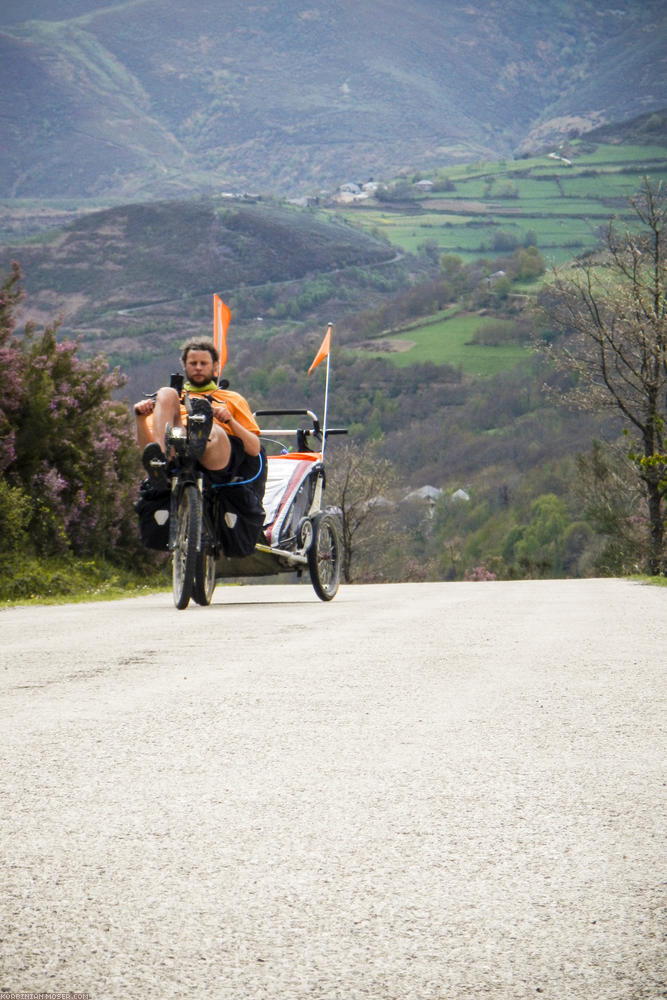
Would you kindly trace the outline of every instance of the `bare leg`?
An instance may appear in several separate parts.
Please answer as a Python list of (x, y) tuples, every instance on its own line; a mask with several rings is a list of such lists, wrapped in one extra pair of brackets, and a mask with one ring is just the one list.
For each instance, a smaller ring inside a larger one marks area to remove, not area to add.
[[(182, 426), (179, 394), (173, 388), (163, 387), (158, 392), (153, 406), (149, 409), (149, 401), (137, 405), (141, 408), (147, 406), (147, 412), (135, 412), (138, 443), (143, 452), (147, 445), (156, 442), (164, 452), (166, 424), (176, 427)], [(228, 465), (231, 455), (231, 446), (226, 431), (214, 422), (204, 452), (198, 460), (204, 467), (213, 471), (223, 469)], [(152, 427), (148, 421), (148, 417), (152, 411)]]
[(182, 425), (179, 396), (176, 390), (168, 387), (163, 387), (157, 393), (153, 415), (152, 436), (147, 439), (146, 443), (152, 440), (156, 441), (164, 451), (165, 443), (165, 430), (167, 422), (173, 427)]
[(213, 406), (210, 400), (191, 398), (187, 411), (192, 410), (189, 419), (188, 437), (190, 441), (191, 454), (197, 457), (197, 461), (205, 468), (212, 471), (218, 471), (226, 468), (229, 463), (231, 455), (231, 445), (226, 429), (215, 421), (215, 410), (220, 415), (226, 418), (231, 415), (224, 406)]
[(205, 468), (214, 471), (223, 469), (228, 465), (231, 455), (231, 447), (228, 436), (224, 429), (214, 423), (211, 432), (208, 443), (204, 452), (199, 461)]
[(147, 418), (148, 414), (139, 414), (135, 412), (136, 427), (137, 439), (139, 447), (142, 452), (147, 444), (151, 443), (153, 440), (152, 432), (148, 424)]

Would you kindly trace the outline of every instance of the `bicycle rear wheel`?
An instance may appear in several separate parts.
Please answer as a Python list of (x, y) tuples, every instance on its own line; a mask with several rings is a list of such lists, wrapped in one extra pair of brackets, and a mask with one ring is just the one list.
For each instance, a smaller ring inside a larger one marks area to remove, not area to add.
[(181, 493), (177, 508), (176, 543), (173, 552), (172, 571), (174, 604), (179, 609), (186, 609), (193, 592), (198, 553), (197, 549), (201, 533), (202, 508), (199, 491), (194, 484), (186, 484)]

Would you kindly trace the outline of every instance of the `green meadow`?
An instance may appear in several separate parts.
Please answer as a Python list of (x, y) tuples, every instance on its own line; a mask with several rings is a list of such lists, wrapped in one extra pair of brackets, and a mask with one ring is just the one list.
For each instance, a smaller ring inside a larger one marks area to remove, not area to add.
[(472, 343), (476, 331), (490, 326), (512, 325), (508, 322), (493, 317), (468, 314), (449, 309), (449, 314), (437, 319), (428, 319), (421, 324), (382, 338), (377, 349), (356, 350), (355, 354), (371, 357), (385, 357), (398, 367), (428, 362), (460, 368), (466, 375), (477, 377), (487, 377), (515, 366), (530, 357), (530, 348), (516, 344), (492, 347)]
[[(400, 196), (386, 200), (370, 200), (336, 210), (336, 214), (370, 232), (382, 236), (406, 253), (455, 254), (466, 264), (484, 257), (493, 267), (493, 258), (508, 255), (517, 247), (534, 243), (549, 266), (557, 266), (598, 245), (612, 217), (619, 229), (637, 223), (628, 201), (640, 188), (644, 178), (667, 181), (667, 148), (658, 145), (596, 144), (577, 139), (557, 153), (511, 161), (506, 160), (444, 167), (396, 184)], [(378, 338), (376, 350), (368, 341), (358, 353), (387, 359), (399, 367), (428, 362), (453, 365), (471, 377), (486, 377), (515, 366), (530, 356), (530, 347), (516, 343), (491, 346), (473, 343), (477, 331), (491, 325), (512, 324), (498, 317), (474, 315), (455, 307), (436, 317), (429, 317), (410, 328), (393, 331)], [(433, 181), (433, 189), (425, 193), (411, 186), (419, 179)], [(533, 295), (540, 283), (532, 283), (522, 290)]]
[(458, 254), (464, 262), (501, 255), (511, 246), (534, 242), (548, 263), (557, 265), (596, 246), (612, 215), (620, 226), (631, 223), (632, 215), (627, 199), (639, 190), (644, 177), (667, 181), (667, 148), (658, 145), (594, 144), (577, 139), (556, 154), (521, 159), (443, 167), (419, 178), (433, 181), (434, 189), (424, 193), (412, 188), (410, 200), (364, 202), (336, 211), (350, 221), (386, 238), (405, 252), (417, 253), (429, 246), (432, 252)]

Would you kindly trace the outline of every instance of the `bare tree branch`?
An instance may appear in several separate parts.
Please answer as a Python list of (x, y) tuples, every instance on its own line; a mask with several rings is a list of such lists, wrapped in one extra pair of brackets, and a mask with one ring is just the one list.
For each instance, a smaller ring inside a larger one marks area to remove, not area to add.
[(661, 182), (652, 185), (646, 178), (639, 192), (630, 201), (643, 230), (619, 234), (612, 220), (606, 231), (602, 251), (556, 272), (543, 297), (543, 313), (561, 335), (547, 349), (557, 368), (574, 376), (572, 387), (564, 395), (564, 400), (582, 408), (616, 407), (639, 435), (632, 452), (638, 476), (646, 489), (651, 521), (649, 564), (653, 572), (667, 572), (665, 552), (665, 507), (667, 503), (667, 457), (665, 453), (665, 427), (667, 419), (667, 318), (665, 308), (665, 223), (667, 219), (667, 198)]

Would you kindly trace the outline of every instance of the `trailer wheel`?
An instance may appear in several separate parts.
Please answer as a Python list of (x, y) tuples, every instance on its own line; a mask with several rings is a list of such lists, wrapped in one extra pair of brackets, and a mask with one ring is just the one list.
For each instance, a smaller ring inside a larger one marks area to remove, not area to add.
[(342, 536), (337, 516), (329, 511), (323, 511), (312, 518), (313, 538), (308, 551), (308, 564), (312, 585), (318, 597), (324, 601), (330, 601), (337, 593), (340, 581), (342, 561)]

